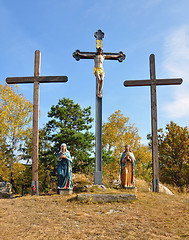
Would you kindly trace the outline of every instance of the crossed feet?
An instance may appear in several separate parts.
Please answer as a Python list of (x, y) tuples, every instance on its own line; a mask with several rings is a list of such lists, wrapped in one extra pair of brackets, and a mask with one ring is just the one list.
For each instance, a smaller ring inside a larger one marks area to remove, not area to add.
[(98, 93), (97, 96), (100, 98), (102, 98), (102, 93)]

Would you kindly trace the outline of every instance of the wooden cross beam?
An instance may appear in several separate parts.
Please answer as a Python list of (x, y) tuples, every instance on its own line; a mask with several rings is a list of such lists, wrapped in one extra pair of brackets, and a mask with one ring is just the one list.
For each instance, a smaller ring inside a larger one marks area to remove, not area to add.
[(6, 82), (9, 84), (17, 84), (30, 83), (34, 83), (33, 98), (33, 127), (32, 148), (33, 150), (32, 155), (32, 195), (39, 195), (38, 176), (38, 155), (39, 135), (39, 83), (63, 82), (67, 82), (68, 80), (67, 76), (39, 76), (40, 74), (40, 64), (41, 54), (39, 50), (36, 50), (35, 53), (34, 73), (34, 77), (12, 77), (6, 78)]
[[(104, 33), (100, 30), (98, 30), (94, 35), (96, 39), (96, 52), (80, 52), (80, 50), (76, 50), (73, 54), (73, 56), (78, 62), (81, 59), (94, 59), (96, 55), (99, 48), (102, 48), (103, 50), (102, 39), (103, 37), (104, 39)], [(117, 61), (122, 62), (125, 58), (126, 57), (124, 53), (123, 55), (123, 52), (119, 51), (121, 52), (115, 53), (103, 52), (104, 57), (105, 55), (105, 60), (119, 60)]]
[[(121, 51), (117, 53), (111, 53), (103, 52), (102, 40), (104, 37), (104, 33), (100, 30), (98, 30), (94, 35), (96, 39), (96, 52), (81, 52), (77, 50), (73, 53), (73, 57), (78, 61), (81, 59), (94, 59), (95, 65), (94, 71), (96, 78), (96, 131), (95, 129), (96, 135), (96, 141), (95, 168), (95, 172), (94, 183), (100, 185), (102, 184), (102, 90), (104, 74), (103, 66), (102, 65), (104, 60), (117, 60), (121, 62), (125, 59), (125, 55)], [(99, 55), (99, 51), (100, 49), (101, 53)], [(100, 86), (99, 88), (99, 84), (101, 84)], [(100, 90), (100, 95), (99, 93)]]
[(158, 145), (157, 124), (157, 104), (156, 89), (156, 85), (178, 85), (182, 83), (184, 81), (180, 78), (168, 79), (156, 79), (155, 62), (155, 55), (151, 53), (150, 58), (150, 80), (128, 80), (124, 82), (124, 86), (126, 87), (139, 86), (150, 86), (151, 90), (151, 114), (152, 134), (152, 151), (153, 171), (153, 192), (159, 192), (159, 168), (158, 149)]

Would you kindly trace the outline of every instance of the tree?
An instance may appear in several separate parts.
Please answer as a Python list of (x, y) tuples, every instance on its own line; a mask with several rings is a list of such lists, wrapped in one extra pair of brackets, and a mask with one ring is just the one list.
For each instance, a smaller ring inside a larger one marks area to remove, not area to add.
[(74, 103), (73, 100), (64, 98), (60, 100), (56, 106), (53, 105), (48, 113), (48, 117), (53, 118), (46, 125), (49, 132), (49, 140), (53, 143), (52, 150), (51, 150), (56, 157), (60, 150), (60, 146), (63, 142), (67, 144), (73, 158), (73, 171), (78, 171), (83, 172), (88, 171), (92, 168), (94, 159), (91, 155), (93, 151), (94, 142), (94, 134), (88, 131), (92, 128), (91, 122), (92, 124), (93, 118), (89, 116), (91, 115), (91, 107), (89, 107), (82, 109), (79, 105)]
[(10, 168), (8, 167), (10, 162), (11, 156), (11, 150), (10, 152), (9, 147), (6, 142), (6, 138), (1, 136), (0, 137), (0, 177), (3, 177), (3, 180), (6, 181), (10, 181)]
[(126, 144), (126, 143), (130, 145), (132, 149), (136, 149), (137, 147), (140, 142), (140, 138), (138, 134), (138, 130), (134, 125), (136, 124), (133, 124), (129, 123), (129, 118), (124, 116), (121, 112), (120, 110), (119, 110), (114, 113), (108, 118), (108, 122), (103, 124), (102, 129), (102, 142), (103, 148), (106, 148), (107, 150), (111, 150), (113, 151), (113, 155), (116, 159), (120, 159), (120, 155), (124, 148)]
[(165, 134), (161, 128), (159, 131), (159, 153), (160, 175), (160, 180), (163, 182), (181, 187), (189, 185), (189, 132), (187, 127), (181, 127), (175, 123), (171, 121), (170, 124), (167, 124)]
[[(1, 123), (0, 128), (0, 154), (2, 158), (0, 158), (0, 163), (2, 167), (3, 175), (6, 179), (13, 182), (14, 178), (13, 173), (13, 165), (19, 160), (19, 156), (17, 151), (19, 146), (23, 143), (23, 139), (28, 133), (28, 128), (30, 124), (32, 117), (32, 104), (28, 100), (24, 98), (23, 94), (18, 94), (18, 88), (14, 91), (11, 86), (5, 85), (0, 85), (0, 119)], [(14, 169), (14, 174), (16, 177), (16, 172)]]
[[(38, 151), (39, 157), (38, 171), (39, 179), (39, 187), (40, 191), (45, 192), (47, 192), (54, 187), (52, 186), (55, 185), (57, 181), (56, 176), (56, 159), (57, 159), (56, 155), (52, 152), (51, 148), (52, 146), (52, 142), (48, 140), (49, 133), (45, 126), (43, 129), (39, 129), (39, 153)], [(32, 129), (30, 129), (30, 133), (28, 137), (25, 140), (25, 144), (20, 148), (20, 152), (22, 152), (22, 159), (26, 161), (27, 164), (31, 161), (32, 151)], [(26, 187), (30, 187), (28, 186), (32, 184), (30, 180), (30, 184), (25, 184)], [(31, 179), (31, 171), (29, 175), (28, 173), (28, 178)]]
[[(125, 144), (129, 144), (136, 158), (136, 174), (141, 177), (140, 173), (144, 179), (149, 178), (151, 173), (150, 169), (151, 159), (151, 154), (149, 150), (144, 146), (140, 142), (141, 138), (138, 134), (138, 130), (134, 124), (129, 123), (129, 117), (125, 117), (119, 110), (114, 113), (108, 118), (108, 122), (103, 124), (102, 129), (102, 143), (103, 149), (109, 153), (112, 152), (111, 157), (111, 163), (107, 165), (107, 159), (105, 162), (103, 158), (103, 167), (104, 171), (108, 171), (110, 177), (114, 178), (118, 176), (120, 171), (119, 172), (120, 166), (120, 161), (121, 155), (125, 148)], [(143, 166), (144, 168), (142, 172)]]
[(152, 155), (150, 150), (148, 146), (143, 146), (145, 145), (141, 144), (136, 148), (138, 149), (134, 149), (134, 153), (136, 160), (136, 165), (135, 176), (139, 178), (143, 179), (149, 182), (153, 181), (152, 180)]

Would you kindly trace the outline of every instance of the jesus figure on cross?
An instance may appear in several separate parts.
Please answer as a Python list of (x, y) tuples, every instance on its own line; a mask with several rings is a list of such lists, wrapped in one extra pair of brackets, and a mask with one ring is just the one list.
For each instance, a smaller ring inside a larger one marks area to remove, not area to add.
[(105, 73), (104, 75), (103, 62), (105, 58), (106, 60), (106, 58), (110, 60), (112, 57), (112, 60), (116, 58), (116, 59), (124, 56), (122, 52), (118, 52), (120, 53), (116, 55), (114, 54), (113, 56), (104, 54), (103, 51), (103, 50), (100, 46), (97, 50), (96, 54), (88, 54), (90, 53), (84, 54), (86, 53), (81, 53), (80, 51), (76, 51), (75, 54), (75, 56), (85, 57), (94, 58), (95, 65), (94, 68), (94, 74), (96, 77), (96, 84), (97, 90), (96, 92), (98, 97), (101, 98), (102, 98), (103, 81), (104, 79)]
[(95, 66), (94, 67), (94, 73), (96, 77), (96, 128), (95, 132), (96, 138), (95, 162), (95, 172), (94, 183), (98, 185), (102, 185), (102, 93), (104, 78), (104, 73), (103, 64), (104, 60), (117, 60), (121, 62), (126, 58), (125, 54), (121, 51), (117, 53), (103, 52), (102, 41), (104, 37), (104, 33), (99, 29), (94, 35), (96, 39), (96, 52), (81, 52), (77, 50), (73, 53), (73, 57), (78, 61), (81, 59), (94, 59)]

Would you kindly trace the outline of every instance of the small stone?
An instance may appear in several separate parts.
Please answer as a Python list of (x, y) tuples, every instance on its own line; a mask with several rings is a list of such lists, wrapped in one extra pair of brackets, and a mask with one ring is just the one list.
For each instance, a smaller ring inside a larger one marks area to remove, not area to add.
[(115, 212), (115, 210), (114, 209), (110, 209), (110, 211), (108, 212), (105, 213), (107, 214), (111, 214)]
[(118, 180), (114, 180), (113, 179), (112, 184), (117, 186), (121, 184), (122, 183)]

